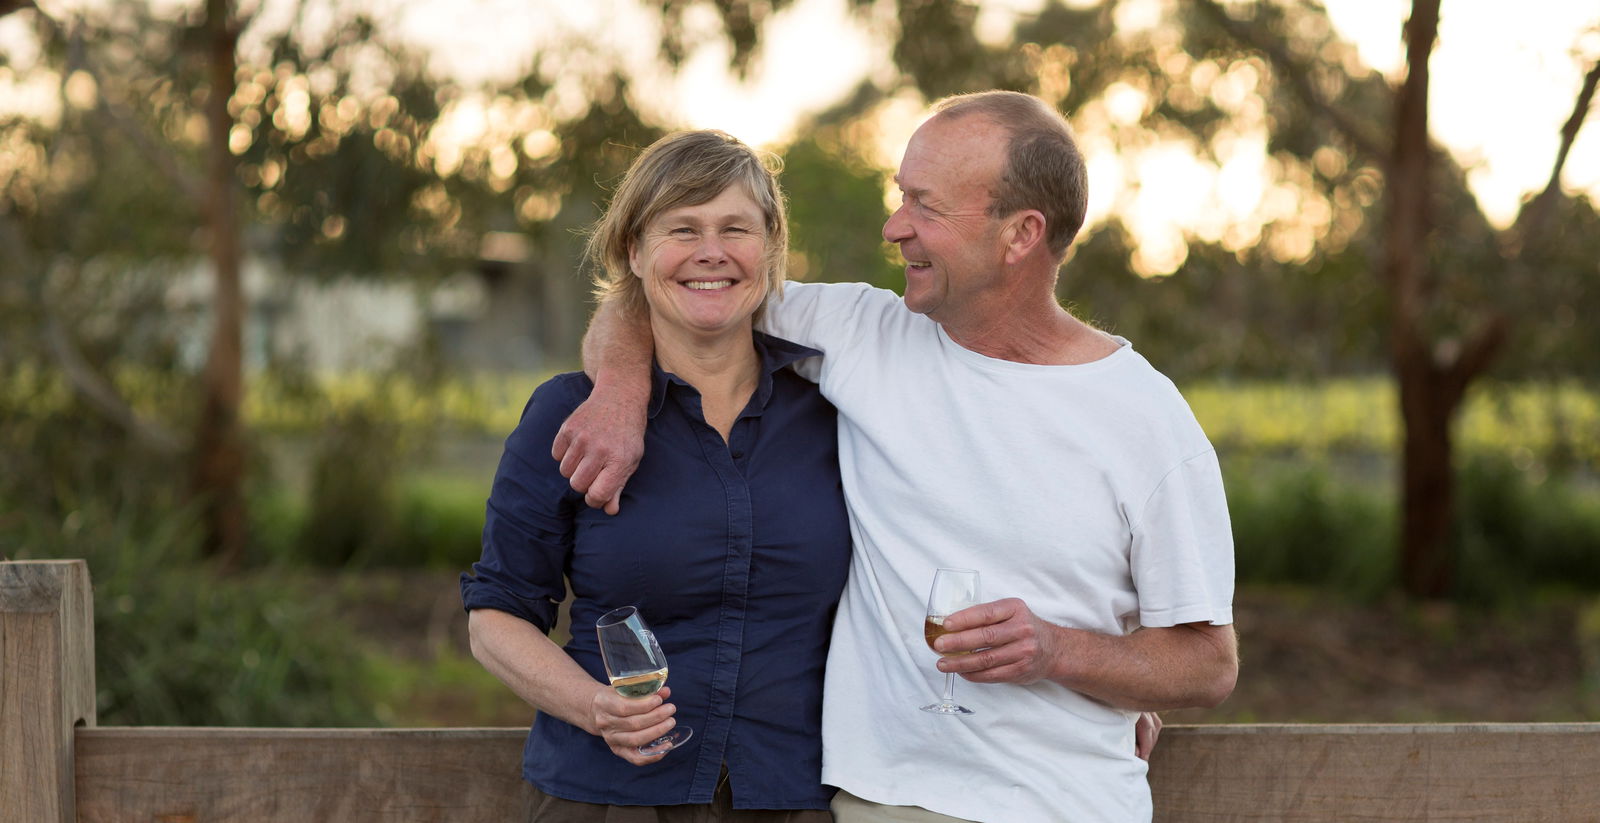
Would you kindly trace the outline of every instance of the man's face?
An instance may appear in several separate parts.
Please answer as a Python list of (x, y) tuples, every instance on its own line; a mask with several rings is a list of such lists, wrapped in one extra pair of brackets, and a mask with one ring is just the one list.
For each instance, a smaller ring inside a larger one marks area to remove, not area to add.
[(983, 116), (974, 115), (952, 118), (940, 115), (921, 126), (910, 140), (896, 178), (902, 194), (902, 204), (890, 217), (882, 230), (885, 239), (898, 245), (906, 262), (905, 306), (945, 324), (958, 319), (1002, 272), (1004, 250), (1000, 235), (1001, 221), (988, 214), (1003, 169), (1006, 133)]

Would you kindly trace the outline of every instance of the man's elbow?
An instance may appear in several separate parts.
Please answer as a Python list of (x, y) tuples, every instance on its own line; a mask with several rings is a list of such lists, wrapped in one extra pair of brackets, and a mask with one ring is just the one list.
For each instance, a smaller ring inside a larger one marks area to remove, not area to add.
[(1206, 678), (1197, 692), (1197, 706), (1203, 708), (1213, 708), (1224, 702), (1232, 693), (1236, 685), (1239, 671), (1239, 659), (1236, 634), (1230, 625), (1216, 645)]
[(1226, 664), (1219, 667), (1195, 695), (1195, 707), (1208, 709), (1217, 707), (1231, 695), (1236, 685), (1238, 673), (1238, 663), (1236, 658)]

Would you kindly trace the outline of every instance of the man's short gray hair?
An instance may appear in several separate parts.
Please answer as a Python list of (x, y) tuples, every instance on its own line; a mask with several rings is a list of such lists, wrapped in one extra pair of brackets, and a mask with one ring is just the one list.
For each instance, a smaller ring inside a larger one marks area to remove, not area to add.
[(1087, 205), (1087, 174), (1085, 162), (1066, 120), (1058, 111), (1034, 96), (1011, 91), (989, 91), (947, 97), (935, 103), (936, 116), (951, 118), (981, 115), (1006, 131), (1009, 137), (1005, 162), (990, 213), (999, 218), (1027, 208), (1040, 211), (1045, 216), (1048, 248), (1057, 260), (1062, 259), (1084, 222)]

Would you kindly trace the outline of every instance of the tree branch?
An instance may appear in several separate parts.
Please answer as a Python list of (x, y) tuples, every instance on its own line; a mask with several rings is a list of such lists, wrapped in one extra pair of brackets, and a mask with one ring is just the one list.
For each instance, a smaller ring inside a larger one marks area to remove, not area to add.
[(1357, 150), (1383, 163), (1388, 155), (1380, 141), (1366, 131), (1361, 124), (1331, 102), (1325, 99), (1311, 81), (1309, 71), (1294, 58), (1282, 44), (1259, 36), (1253, 29), (1234, 20), (1222, 6), (1214, 0), (1194, 0), (1198, 8), (1234, 39), (1249, 48), (1262, 53), (1307, 107), (1330, 122), (1338, 133), (1351, 143)]
[(59, 35), (63, 35), (69, 44), (67, 70), (63, 76), (63, 84), (74, 71), (83, 70), (93, 79), (97, 92), (96, 112), (110, 127), (126, 136), (143, 157), (166, 176), (170, 183), (198, 208), (205, 208), (205, 190), (198, 176), (181, 165), (177, 156), (156, 140), (142, 124), (125, 108), (107, 99), (102, 75), (89, 58), (83, 40), (81, 22), (68, 34), (63, 24), (41, 9), (37, 9), (38, 16)]
[(46, 316), (44, 334), (49, 350), (74, 391), (84, 398), (104, 416), (134, 436), (136, 440), (164, 455), (176, 455), (182, 452), (184, 444), (178, 436), (164, 426), (154, 421), (142, 418), (126, 403), (116, 389), (90, 366), (77, 350), (59, 319), (52, 313)]
[(114, 386), (95, 371), (74, 346), (65, 326), (46, 303), (40, 281), (44, 274), (36, 258), (25, 244), (21, 233), (11, 219), (0, 214), (0, 246), (13, 252), (13, 261), (28, 285), (32, 301), (43, 308), (43, 338), (48, 352), (60, 368), (71, 389), (85, 399), (95, 410), (130, 434), (139, 442), (164, 455), (174, 455), (182, 451), (184, 444), (180, 437), (158, 422), (140, 417), (122, 397)]
[(1511, 240), (1509, 252), (1518, 257), (1544, 227), (1560, 195), (1560, 177), (1572, 147), (1591, 107), (1600, 79), (1600, 60), (1597, 60), (1586, 75), (1571, 114), (1561, 130), (1561, 143), (1546, 187), (1523, 211), (1517, 222), (1517, 229)]

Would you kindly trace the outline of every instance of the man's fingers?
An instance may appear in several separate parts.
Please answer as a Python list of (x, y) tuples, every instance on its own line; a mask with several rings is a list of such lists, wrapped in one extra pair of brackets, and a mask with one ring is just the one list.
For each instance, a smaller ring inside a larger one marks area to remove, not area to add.
[(975, 605), (956, 612), (947, 617), (944, 624), (947, 630), (954, 632), (964, 631), (980, 626), (1002, 623), (1011, 619), (1021, 613), (1027, 612), (1026, 605), (1019, 598), (1006, 598), (1001, 600)]
[[(623, 483), (631, 473), (615, 464), (597, 468), (595, 479), (585, 486), (586, 493), (585, 498), (587, 504), (594, 508), (606, 508), (610, 514), (616, 513), (608, 508), (617, 502)], [(574, 479), (574, 487), (577, 487)]]
[[(559, 462), (564, 462), (564, 459), (573, 440), (573, 435), (568, 430), (564, 422), (552, 442), (551, 457)], [(564, 472), (563, 476), (567, 476)]]
[(1031, 638), (1033, 632), (1030, 624), (1019, 621), (1010, 621), (1003, 623), (983, 625), (963, 631), (954, 631), (941, 637), (935, 642), (936, 650), (943, 652), (959, 652), (998, 648)]
[(578, 448), (568, 448), (559, 459), (559, 471), (562, 476), (570, 480), (581, 464), (583, 456)]
[(593, 493), (593, 484), (596, 478), (601, 474), (603, 467), (602, 462), (592, 456), (581, 461), (567, 478), (571, 486), (575, 491)]
[(1025, 661), (1028, 656), (1025, 649), (1019, 648), (1017, 644), (1010, 644), (1005, 646), (993, 647), (965, 655), (941, 657), (936, 666), (943, 671), (964, 674), (988, 671)]

